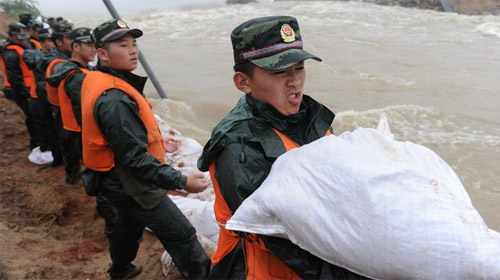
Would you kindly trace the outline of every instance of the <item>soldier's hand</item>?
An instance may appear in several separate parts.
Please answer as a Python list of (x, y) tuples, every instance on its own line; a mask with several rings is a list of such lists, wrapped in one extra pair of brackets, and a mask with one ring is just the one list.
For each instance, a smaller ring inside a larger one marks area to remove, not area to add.
[(184, 188), (187, 192), (192, 193), (197, 193), (201, 192), (205, 190), (209, 184), (208, 180), (204, 180), (204, 175), (200, 173), (196, 173), (198, 174), (193, 174), (187, 175), (187, 180), (185, 188)]

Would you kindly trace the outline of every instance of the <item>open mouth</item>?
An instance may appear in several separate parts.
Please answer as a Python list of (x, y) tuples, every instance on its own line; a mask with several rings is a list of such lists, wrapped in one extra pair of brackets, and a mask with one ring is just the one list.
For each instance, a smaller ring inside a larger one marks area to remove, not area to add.
[(302, 94), (299, 92), (293, 92), (295, 93), (288, 94), (287, 98), (288, 102), (294, 105), (299, 105), (302, 99)]

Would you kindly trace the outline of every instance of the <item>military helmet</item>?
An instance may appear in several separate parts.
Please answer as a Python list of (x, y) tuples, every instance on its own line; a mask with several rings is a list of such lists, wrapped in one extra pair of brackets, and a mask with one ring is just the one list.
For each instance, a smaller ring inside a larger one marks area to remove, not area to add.
[(248, 61), (262, 68), (270, 70), (279, 70), (287, 68), (293, 65), (310, 58), (319, 61), (323, 60), (303, 50), (303, 42), (298, 23), (295, 17), (288, 16), (272, 16), (252, 19), (241, 24), (232, 31), (231, 36), (235, 64), (243, 63)]
[(105, 22), (96, 27), (93, 31), (94, 36), (96, 45), (97, 49), (98, 48), (102, 47), (105, 43), (110, 42), (122, 37), (126, 34), (131, 34), (135, 38), (141, 37), (144, 33), (138, 29), (130, 29), (126, 23), (121, 20), (114, 19)]
[(69, 35), (70, 40), (72, 45), (75, 42), (89, 43), (93, 43), (94, 39), (92, 35), (92, 30), (88, 28), (84, 27), (80, 27), (71, 31)]
[(23, 24), (19, 22), (17, 22), (9, 24), (8, 29), (8, 33), (12, 36), (16, 38), (21, 40), (23, 39), (27, 39), (30, 37), (29, 36), (26, 30), (26, 26)]

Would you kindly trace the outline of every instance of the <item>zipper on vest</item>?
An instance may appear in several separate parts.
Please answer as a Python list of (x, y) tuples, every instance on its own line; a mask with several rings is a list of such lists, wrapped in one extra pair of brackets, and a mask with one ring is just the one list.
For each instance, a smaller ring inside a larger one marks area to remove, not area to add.
[(242, 147), (241, 150), (239, 157), (239, 160), (241, 164), (247, 163), (246, 162), (245, 145), (245, 141), (247, 137), (247, 135), (245, 134), (244, 134), (237, 135)]

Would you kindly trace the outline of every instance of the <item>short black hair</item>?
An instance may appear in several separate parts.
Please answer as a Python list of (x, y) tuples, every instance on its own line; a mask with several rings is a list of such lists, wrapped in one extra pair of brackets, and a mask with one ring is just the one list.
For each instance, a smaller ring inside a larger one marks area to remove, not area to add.
[(44, 37), (46, 38), (39, 38), (40, 43), (41, 42), (46, 42), (44, 41), (49, 40), (53, 42), (54, 41), (50, 38)]
[(254, 69), (256, 66), (256, 65), (248, 61), (244, 61), (246, 62), (239, 63), (234, 65), (233, 68), (234, 72), (242, 72), (242, 73), (247, 75), (252, 78)]
[(54, 44), (57, 46), (56, 40), (58, 40), (58, 39), (62, 41), (64, 37), (63, 35), (54, 33), (51, 36), (51, 38)]

